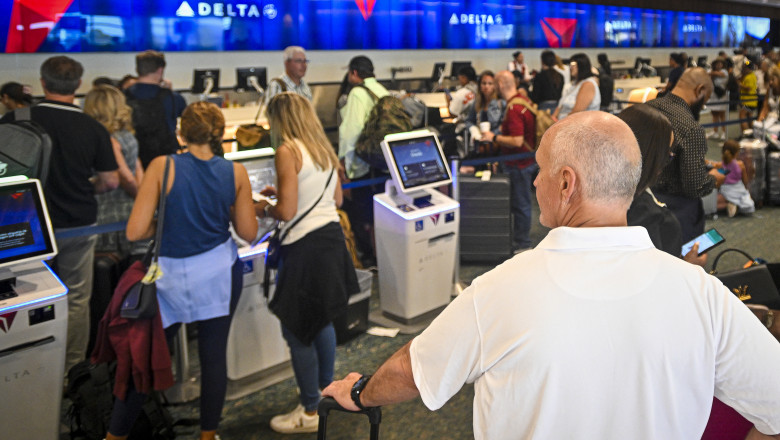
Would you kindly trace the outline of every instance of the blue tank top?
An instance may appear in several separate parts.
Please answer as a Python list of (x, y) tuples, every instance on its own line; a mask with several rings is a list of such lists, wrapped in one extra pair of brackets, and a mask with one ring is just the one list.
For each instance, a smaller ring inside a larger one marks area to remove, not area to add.
[(174, 182), (167, 199), (160, 255), (165, 257), (180, 258), (196, 255), (209, 250), (225, 242), (229, 238), (230, 208), (235, 202), (235, 186), (233, 164), (221, 157), (216, 156), (207, 161), (200, 160), (189, 153), (173, 155), (175, 170)]

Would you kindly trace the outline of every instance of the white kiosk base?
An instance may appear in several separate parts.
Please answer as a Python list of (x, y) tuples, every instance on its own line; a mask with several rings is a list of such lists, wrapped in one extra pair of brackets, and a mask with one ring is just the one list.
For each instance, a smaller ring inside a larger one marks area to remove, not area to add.
[[(293, 376), (288, 346), (282, 335), (280, 322), (270, 311), (267, 306), (267, 301), (263, 293), (264, 261), (267, 243), (262, 243), (250, 248), (239, 248), (239, 256), (244, 264), (244, 279), (243, 289), (231, 325), (227, 348), (227, 373), (228, 377), (227, 400), (237, 399)], [(271, 282), (269, 297), (273, 295), (275, 284)]]
[(392, 181), (388, 179), (385, 193), (375, 195), (373, 205), (381, 310), (386, 317), (404, 324), (414, 324), (431, 319), (449, 303), (454, 290), (454, 271), (457, 237), (459, 225), (459, 203), (436, 190), (424, 189), (409, 195), (399, 194)]
[(5, 439), (24, 440), (55, 440), (59, 438), (60, 414), (64, 374), (68, 310), (66, 288), (42, 261), (35, 261), (11, 267), (17, 279), (15, 290), (18, 296), (0, 300), (0, 424), (3, 432), (0, 436)]

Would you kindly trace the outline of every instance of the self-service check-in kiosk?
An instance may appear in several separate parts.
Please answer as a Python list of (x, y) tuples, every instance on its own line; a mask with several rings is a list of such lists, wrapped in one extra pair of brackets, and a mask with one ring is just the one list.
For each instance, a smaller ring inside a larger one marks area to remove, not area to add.
[(0, 183), (0, 424), (3, 438), (19, 440), (54, 440), (59, 438), (60, 413), (64, 375), (68, 309), (66, 296), (67, 289), (43, 260), (53, 257), (57, 252), (56, 243), (39, 181), (22, 178), (7, 178)]
[[(264, 262), (267, 243), (251, 244), (239, 242), (239, 257), (244, 265), (243, 289), (231, 325), (227, 348), (228, 399), (234, 399), (258, 390), (291, 376), (289, 349), (282, 336), (280, 321), (269, 311), (263, 291), (264, 269)], [(276, 186), (276, 176), (274, 162), (274, 151), (270, 149), (257, 149), (225, 154), (225, 158), (243, 164), (247, 170), (253, 193), (255, 197), (265, 186)], [(261, 237), (272, 230), (275, 225), (274, 219), (260, 219), (258, 236)], [(269, 297), (272, 297), (275, 285), (271, 281)]]
[(435, 315), (449, 303), (454, 287), (454, 270), (459, 217), (459, 203), (433, 188), (451, 183), (451, 174), (436, 135), (426, 130), (388, 135), (381, 145), (392, 178), (386, 182), (386, 192), (375, 195), (373, 204), (376, 247), (380, 292), (381, 310), (386, 317), (405, 324), (419, 323)]

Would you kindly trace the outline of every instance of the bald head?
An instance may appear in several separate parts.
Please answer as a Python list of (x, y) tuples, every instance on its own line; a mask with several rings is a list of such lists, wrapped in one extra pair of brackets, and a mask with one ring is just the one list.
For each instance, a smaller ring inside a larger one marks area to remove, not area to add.
[(499, 94), (506, 100), (514, 96), (517, 92), (516, 84), (514, 75), (510, 71), (504, 70), (497, 73), (495, 79), (499, 90)]
[(583, 200), (609, 203), (616, 202), (620, 203), (632, 201), (641, 172), (641, 154), (634, 134), (625, 122), (613, 115), (598, 111), (577, 112), (558, 123), (554, 124), (544, 137), (553, 136), (548, 143), (546, 153), (550, 159), (550, 170), (554, 173), (566, 166), (571, 167), (579, 177)]
[(714, 87), (710, 76), (705, 69), (698, 67), (686, 69), (680, 78), (672, 93), (684, 99), (689, 105), (702, 100), (706, 102), (712, 94)]

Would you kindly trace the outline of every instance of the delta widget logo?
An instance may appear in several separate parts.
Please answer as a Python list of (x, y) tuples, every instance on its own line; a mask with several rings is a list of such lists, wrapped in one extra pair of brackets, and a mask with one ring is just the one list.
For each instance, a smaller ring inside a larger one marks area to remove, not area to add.
[(16, 311), (0, 315), (0, 328), (4, 333), (8, 333), (14, 320), (17, 313)]
[(547, 40), (549, 47), (554, 48), (567, 48), (571, 47), (578, 19), (554, 18), (547, 17), (540, 20), (540, 24)]
[(359, 9), (363, 17), (366, 21), (371, 17), (376, 1), (377, 0), (354, 0)]

